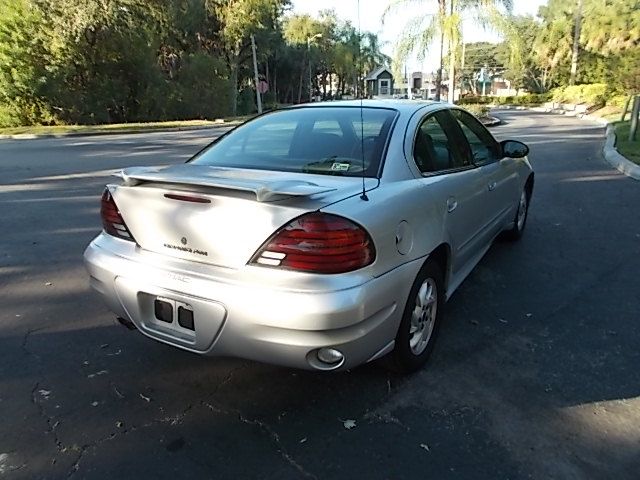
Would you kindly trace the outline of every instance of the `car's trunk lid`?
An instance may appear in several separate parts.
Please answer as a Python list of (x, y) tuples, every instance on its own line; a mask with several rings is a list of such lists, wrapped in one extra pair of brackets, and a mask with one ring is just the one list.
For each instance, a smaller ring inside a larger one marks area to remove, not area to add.
[[(127, 226), (138, 244), (147, 250), (175, 257), (231, 268), (238, 268), (246, 264), (259, 247), (278, 229), (298, 216), (359, 193), (362, 188), (362, 178), (222, 168), (184, 164), (164, 168), (138, 167), (122, 171), (123, 186), (111, 187), (114, 199)], [(366, 179), (367, 190), (377, 187), (378, 179)]]

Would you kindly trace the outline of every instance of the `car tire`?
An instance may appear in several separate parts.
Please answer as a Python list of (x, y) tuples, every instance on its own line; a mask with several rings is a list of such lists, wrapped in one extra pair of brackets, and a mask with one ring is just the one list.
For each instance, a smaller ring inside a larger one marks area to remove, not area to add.
[(518, 241), (523, 235), (527, 220), (531, 196), (530, 191), (526, 186), (525, 188), (521, 193), (517, 209), (514, 220), (514, 224), (511, 229), (505, 232), (505, 239), (512, 241)]
[(395, 367), (403, 373), (411, 373), (421, 368), (427, 361), (433, 349), (443, 314), (444, 300), (444, 278), (440, 266), (434, 260), (428, 260), (420, 271), (411, 288), (404, 310), (403, 315), (395, 340), (395, 346), (393, 356)]

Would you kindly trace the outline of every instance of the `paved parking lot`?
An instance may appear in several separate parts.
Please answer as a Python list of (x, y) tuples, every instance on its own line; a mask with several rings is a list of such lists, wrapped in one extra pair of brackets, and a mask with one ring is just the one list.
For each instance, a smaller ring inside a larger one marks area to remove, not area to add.
[[(517, 111), (498, 111), (505, 123), (492, 130), (500, 139), (517, 138), (529, 143), (537, 182), (527, 230), (520, 244), (496, 243), (447, 305), (447, 319), (428, 368), (410, 377), (399, 377), (378, 363), (335, 375), (298, 371), (233, 359), (203, 358), (165, 346), (119, 326), (89, 288), (82, 262), (83, 249), (100, 229), (99, 197), (111, 171), (124, 166), (182, 162), (209, 141), (217, 130), (67, 138), (0, 142), (0, 478), (21, 478), (307, 478), (328, 479), (469, 478), (639, 478), (640, 447), (640, 183), (613, 171), (600, 157), (604, 128), (571, 118)], [(344, 428), (347, 420), (355, 421), (355, 428)]]

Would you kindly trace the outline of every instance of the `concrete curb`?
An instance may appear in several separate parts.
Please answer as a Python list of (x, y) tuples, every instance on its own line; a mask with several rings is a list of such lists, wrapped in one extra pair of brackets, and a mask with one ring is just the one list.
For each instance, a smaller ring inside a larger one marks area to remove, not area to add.
[(552, 109), (544, 107), (501, 106), (493, 109), (497, 110), (502, 109), (509, 110), (513, 109), (518, 110), (527, 110), (545, 113), (549, 113), (574, 116), (582, 120), (586, 120), (594, 122), (606, 127), (606, 134), (605, 143), (603, 147), (603, 157), (609, 164), (625, 175), (636, 180), (640, 180), (640, 165), (635, 164), (619, 153), (615, 147), (616, 137), (614, 127), (605, 119), (587, 114), (583, 114), (559, 109)]
[(508, 105), (500, 105), (492, 108), (492, 110), (526, 110), (541, 113), (551, 113), (555, 114), (575, 117), (592, 121), (599, 123), (604, 126), (608, 125), (609, 122), (599, 117), (573, 111), (543, 107), (510, 106)]
[(486, 121), (482, 120), (481, 118), (481, 122), (485, 127), (489, 127), (493, 126), (498, 125), (503, 122), (499, 119), (500, 118), (490, 116), (486, 116)]
[(130, 129), (114, 131), (102, 130), (91, 132), (70, 132), (56, 133), (34, 134), (22, 134), (4, 135), (0, 134), (0, 140), (20, 140), (43, 139), (54, 138), (77, 137), (111, 135), (119, 135), (149, 133), (156, 133), (182, 131), (216, 129), (237, 126), (243, 122), (230, 122), (213, 125), (190, 126), (176, 127), (137, 129)]
[(603, 148), (603, 154), (606, 161), (611, 165), (622, 173), (636, 180), (640, 180), (640, 165), (635, 164), (619, 153), (615, 147), (616, 137), (615, 132), (615, 128), (609, 124), (606, 130), (606, 137), (605, 144)]

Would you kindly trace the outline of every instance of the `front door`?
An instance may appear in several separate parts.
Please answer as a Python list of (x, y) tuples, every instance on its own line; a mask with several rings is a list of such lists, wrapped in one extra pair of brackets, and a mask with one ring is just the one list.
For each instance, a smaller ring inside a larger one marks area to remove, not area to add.
[(389, 95), (390, 91), (390, 80), (386, 79), (380, 79), (379, 82), (379, 95), (383, 96), (385, 95)]
[(466, 111), (454, 109), (450, 112), (457, 121), (469, 145), (467, 152), (472, 162), (479, 167), (483, 178), (483, 204), (485, 205), (483, 235), (487, 243), (491, 241), (515, 215), (515, 208), (519, 197), (517, 173), (513, 159), (502, 158), (500, 145), (479, 121)]

